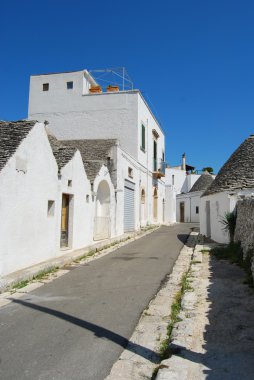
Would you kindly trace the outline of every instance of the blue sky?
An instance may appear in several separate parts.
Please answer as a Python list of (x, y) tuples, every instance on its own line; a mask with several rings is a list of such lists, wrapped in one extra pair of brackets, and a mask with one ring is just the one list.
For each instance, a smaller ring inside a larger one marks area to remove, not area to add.
[(1, 49), (0, 70), (0, 119), (13, 120), (27, 117), (29, 78), (30, 74), (50, 72), (125, 66), (134, 82), (135, 86), (148, 95), (161, 119), (166, 135), (166, 158), (172, 166), (179, 163), (183, 152), (187, 153), (187, 162), (200, 169), (204, 166), (213, 166), (216, 172), (233, 151), (250, 134), (254, 134), (254, 1), (219, 0), (207, 1), (203, 0), (127, 1), (69, 1), (63, 0), (25, 1), (1, 1), (0, 45)]

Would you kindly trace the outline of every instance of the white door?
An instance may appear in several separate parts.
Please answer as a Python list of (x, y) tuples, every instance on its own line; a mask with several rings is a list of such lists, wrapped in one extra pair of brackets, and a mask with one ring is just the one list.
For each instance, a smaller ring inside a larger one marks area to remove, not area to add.
[(135, 230), (135, 184), (127, 180), (125, 180), (124, 193), (124, 232), (133, 231)]

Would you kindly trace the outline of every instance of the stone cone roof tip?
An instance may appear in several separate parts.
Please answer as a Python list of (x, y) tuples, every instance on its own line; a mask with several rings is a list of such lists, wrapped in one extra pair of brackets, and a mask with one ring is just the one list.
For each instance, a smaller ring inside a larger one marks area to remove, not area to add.
[(87, 176), (90, 181), (93, 181), (99, 172), (102, 166), (105, 165), (107, 166), (107, 158), (110, 154), (112, 147), (118, 145), (118, 139), (79, 139), (77, 140), (63, 140), (62, 143), (68, 146), (77, 148), (80, 151), (83, 162)]
[(64, 144), (59, 140), (52, 134), (51, 135), (50, 130), (47, 134), (48, 139), (54, 156), (56, 160), (58, 167), (59, 170), (61, 170), (73, 157), (77, 150), (77, 148), (68, 146)]
[(212, 184), (208, 188), (203, 195), (204, 196), (225, 191), (233, 191), (239, 189), (254, 188), (254, 135), (250, 135), (233, 153), (222, 167), (219, 172)]
[(0, 121), (0, 171), (3, 169), (11, 157), (13, 156), (20, 145), (30, 132), (37, 122), (36, 120), (20, 120), (16, 121)]
[(194, 184), (190, 190), (189, 192), (205, 191), (211, 184), (214, 180), (213, 176), (207, 171), (205, 171), (198, 179)]

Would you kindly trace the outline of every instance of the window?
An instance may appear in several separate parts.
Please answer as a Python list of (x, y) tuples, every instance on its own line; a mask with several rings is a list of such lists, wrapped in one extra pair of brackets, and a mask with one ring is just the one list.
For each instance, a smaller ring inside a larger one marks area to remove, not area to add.
[(89, 194), (87, 194), (86, 197), (86, 202), (89, 203)]
[(155, 139), (153, 142), (153, 171), (157, 171), (157, 142)]
[(196, 214), (199, 214), (199, 208), (200, 207), (196, 206)]
[(145, 138), (145, 131), (146, 133), (145, 128), (145, 127), (142, 123), (141, 128), (141, 150), (145, 151), (145, 147), (146, 143)]
[(165, 160), (165, 154), (163, 150), (162, 152), (162, 162), (166, 161)]
[(133, 169), (130, 167), (128, 167), (128, 176), (131, 178), (133, 178)]
[(70, 81), (66, 83), (67, 85), (67, 89), (70, 90), (68, 89), (73, 89), (73, 81)]
[(172, 177), (172, 184), (173, 186), (175, 181), (173, 180), (175, 180), (175, 176), (173, 174)]
[(43, 91), (49, 91), (49, 83), (43, 83)]
[(49, 200), (48, 203), (48, 210), (47, 215), (50, 216), (54, 216), (55, 210), (55, 201), (51, 200)]
[(68, 180), (68, 187), (72, 187), (72, 180)]

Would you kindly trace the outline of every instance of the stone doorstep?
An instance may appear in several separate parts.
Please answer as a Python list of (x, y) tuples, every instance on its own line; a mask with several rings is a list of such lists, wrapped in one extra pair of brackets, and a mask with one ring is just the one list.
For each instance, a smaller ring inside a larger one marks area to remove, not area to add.
[[(126, 233), (117, 237), (105, 240), (99, 242), (78, 250), (72, 251), (68, 250), (66, 254), (32, 266), (10, 274), (1, 278), (0, 279), (0, 307), (3, 305), (1, 301), (3, 301), (4, 294), (1, 293), (5, 292), (13, 285), (26, 280), (30, 280), (40, 272), (49, 270), (52, 268), (57, 267), (61, 268), (52, 276), (50, 274), (48, 279), (40, 280), (36, 283), (39, 283), (38, 287), (59, 277), (70, 271), (68, 270), (64, 270), (63, 267), (69, 264), (71, 265), (74, 261), (87, 254), (92, 250), (97, 249), (102, 249), (103, 247), (116, 242), (119, 243), (110, 248), (106, 249), (106, 252), (101, 251), (96, 255), (86, 259), (86, 262), (94, 260), (104, 255), (112, 252), (122, 246), (147, 235), (157, 230), (160, 226), (157, 226), (146, 231), (137, 231), (130, 233)], [(33, 284), (30, 284), (16, 291), (24, 293), (34, 290), (33, 286), (29, 291), (29, 286)], [(128, 237), (131, 238), (125, 241), (120, 241)]]
[[(161, 343), (165, 338), (167, 334), (167, 329), (170, 318), (169, 317), (170, 310), (176, 294), (179, 289), (179, 283), (183, 273), (188, 270), (192, 257), (194, 245), (193, 248), (183, 247), (176, 261), (172, 272), (168, 277), (166, 282), (154, 298), (150, 301), (149, 305), (144, 311), (129, 341), (129, 345), (138, 344), (158, 353), (158, 349)], [(105, 380), (118, 380), (122, 379), (127, 380), (139, 380), (150, 379), (155, 368), (158, 364), (150, 362), (150, 360), (140, 356), (131, 351), (127, 348), (123, 352), (120, 357), (113, 366), (109, 375)], [(187, 241), (193, 240), (193, 236), (197, 236), (197, 233), (192, 232), (189, 239)]]

